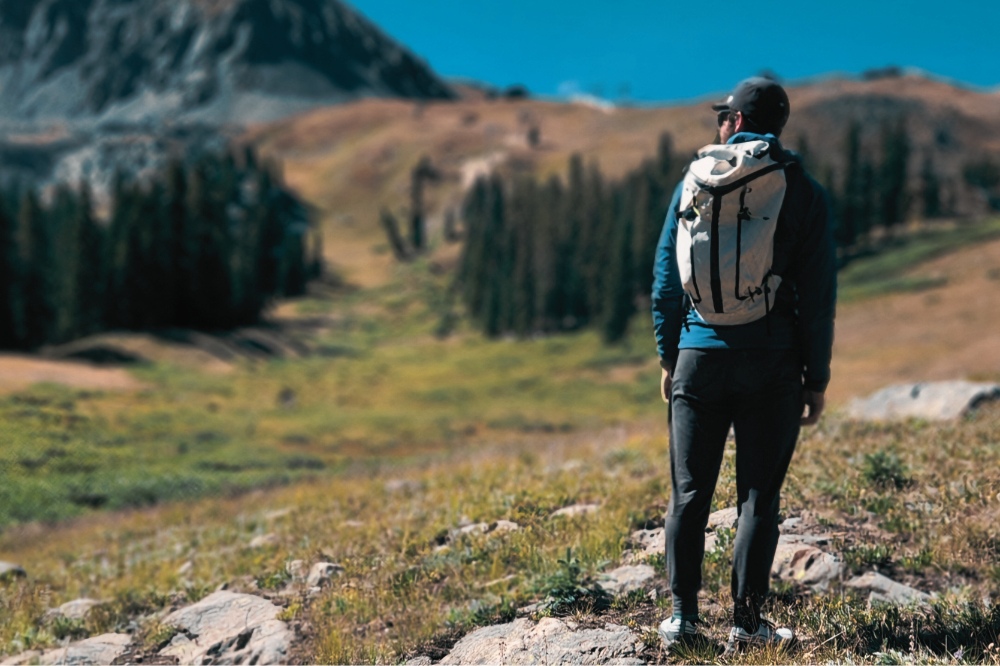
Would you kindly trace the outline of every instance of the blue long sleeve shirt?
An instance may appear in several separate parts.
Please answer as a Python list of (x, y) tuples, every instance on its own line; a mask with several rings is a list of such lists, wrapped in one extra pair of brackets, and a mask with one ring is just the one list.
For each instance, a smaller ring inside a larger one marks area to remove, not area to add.
[[(681, 185), (675, 190), (656, 250), (652, 296), (652, 311), (655, 337), (662, 366), (673, 367), (680, 349), (793, 349), (799, 351), (803, 367), (803, 385), (806, 390), (824, 391), (829, 384), (836, 297), (836, 261), (828, 199), (823, 189), (797, 165), (786, 169), (786, 193), (775, 233), (773, 272), (782, 277), (772, 310), (767, 317), (745, 324), (733, 326), (712, 325), (705, 322), (692, 307), (686, 308), (675, 253)], [(772, 157), (778, 161), (797, 160), (797, 156), (784, 150), (774, 135), (738, 133), (728, 143), (765, 140), (771, 144)]]

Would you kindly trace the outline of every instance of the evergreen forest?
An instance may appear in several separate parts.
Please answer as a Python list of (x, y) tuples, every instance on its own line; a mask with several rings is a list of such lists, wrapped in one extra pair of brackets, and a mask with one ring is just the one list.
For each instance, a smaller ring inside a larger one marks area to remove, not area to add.
[(89, 189), (61, 185), (42, 196), (33, 189), (12, 187), (0, 197), (0, 348), (29, 350), (111, 329), (149, 330), (177, 327), (224, 329), (257, 322), (270, 299), (304, 293), (307, 280), (319, 273), (321, 248), (308, 246), (311, 236), (308, 209), (283, 186), (277, 171), (248, 150), (242, 153), (205, 154), (189, 164), (173, 160), (158, 173), (140, 183), (118, 176), (112, 186), (106, 219), (99, 219)]
[[(670, 135), (665, 133), (659, 139), (657, 154), (617, 181), (607, 181), (596, 164), (585, 165), (579, 154), (571, 157), (566, 181), (554, 176), (542, 183), (528, 175), (494, 175), (478, 180), (465, 197), (462, 213), (466, 237), (459, 273), (460, 297), (477, 326), (488, 335), (520, 335), (597, 326), (608, 343), (624, 338), (631, 315), (649, 301), (655, 250), (670, 199), (689, 159), (675, 156)], [(879, 249), (873, 239), (888, 239), (912, 213), (926, 220), (951, 214), (930, 156), (924, 156), (919, 175), (907, 172), (912, 156), (904, 118), (882, 126), (875, 145), (863, 146), (859, 124), (850, 125), (843, 140), (840, 170), (818, 161), (802, 136), (796, 145), (806, 169), (825, 186), (830, 202), (840, 263)], [(979, 167), (973, 175), (981, 178), (985, 168)]]

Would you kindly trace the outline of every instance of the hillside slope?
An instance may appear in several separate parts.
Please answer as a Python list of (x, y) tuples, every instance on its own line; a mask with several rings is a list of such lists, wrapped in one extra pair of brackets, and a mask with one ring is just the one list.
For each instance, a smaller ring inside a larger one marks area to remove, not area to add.
[[(542, 176), (564, 173), (570, 154), (577, 153), (598, 164), (609, 177), (619, 177), (656, 152), (660, 133), (670, 132), (678, 161), (715, 138), (715, 118), (706, 101), (670, 107), (627, 107), (607, 109), (580, 103), (468, 100), (444, 105), (371, 100), (353, 104), (323, 109), (253, 130), (247, 138), (284, 165), (288, 182), (323, 211), (330, 257), (350, 281), (365, 285), (385, 283), (391, 263), (376, 216), (381, 205), (403, 210), (408, 200), (410, 170), (424, 154), (445, 174), (445, 182), (429, 191), (428, 204), (437, 215), (459, 204), (462, 189), (476, 174), (499, 168)], [(811, 170), (818, 175), (843, 168), (845, 136), (850, 122), (859, 122), (866, 155), (878, 160), (883, 125), (904, 118), (912, 143), (909, 168), (913, 192), (919, 191), (919, 174), (924, 157), (931, 157), (944, 194), (957, 214), (981, 213), (986, 207), (981, 193), (964, 186), (961, 173), (965, 163), (1000, 153), (1000, 95), (976, 92), (920, 76), (913, 75), (869, 81), (833, 79), (789, 87), (793, 115), (782, 138), (794, 150), (807, 143)], [(540, 144), (532, 148), (527, 137), (531, 127), (540, 130)]]

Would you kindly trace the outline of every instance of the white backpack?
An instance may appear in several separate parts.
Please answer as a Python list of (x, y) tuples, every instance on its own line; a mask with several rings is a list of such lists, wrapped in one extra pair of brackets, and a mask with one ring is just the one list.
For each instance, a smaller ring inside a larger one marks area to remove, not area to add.
[(715, 325), (735, 325), (747, 323), (765, 317), (773, 304), (773, 296), (782, 279), (771, 273), (775, 232), (786, 189), (785, 168), (789, 163), (774, 161), (769, 154), (770, 145), (764, 140), (734, 144), (712, 145), (702, 148), (684, 178), (678, 216), (676, 254), (681, 282), (693, 306), (707, 323)]

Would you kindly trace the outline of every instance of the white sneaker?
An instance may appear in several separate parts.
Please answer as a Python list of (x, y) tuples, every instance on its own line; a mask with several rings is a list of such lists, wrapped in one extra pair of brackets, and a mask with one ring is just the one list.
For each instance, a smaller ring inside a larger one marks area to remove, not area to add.
[(697, 622), (676, 617), (672, 617), (661, 622), (658, 628), (658, 633), (663, 643), (664, 648), (669, 648), (678, 642), (682, 643), (687, 642), (700, 637), (696, 626)]
[(727, 645), (727, 651), (733, 651), (742, 647), (767, 645), (776, 646), (791, 645), (795, 639), (795, 634), (791, 628), (777, 628), (769, 621), (761, 619), (756, 631), (750, 632), (741, 627), (735, 626), (731, 629)]

